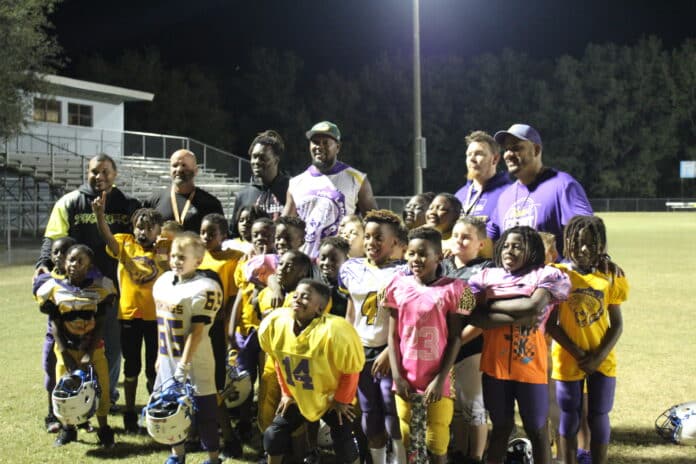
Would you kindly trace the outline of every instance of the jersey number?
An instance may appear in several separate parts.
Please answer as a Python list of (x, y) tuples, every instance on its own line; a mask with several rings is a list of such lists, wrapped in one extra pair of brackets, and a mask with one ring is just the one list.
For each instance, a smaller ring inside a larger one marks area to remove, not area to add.
[(165, 319), (161, 317), (157, 318), (159, 337), (159, 353), (165, 355), (170, 354), (167, 348), (167, 335), (169, 334), (171, 338), (171, 355), (175, 357), (181, 357), (185, 342), (185, 338), (183, 334), (183, 321), (178, 319)]
[(206, 291), (206, 300), (203, 310), (215, 310), (219, 309), (222, 303), (222, 293), (215, 291)]
[(374, 325), (378, 310), (377, 301), (377, 292), (369, 292), (365, 298), (361, 307), (361, 313), (366, 319), (366, 323), (369, 325)]
[(285, 379), (288, 385), (295, 386), (295, 382), (299, 382), (304, 390), (313, 390), (314, 388), (310, 372), (309, 363), (309, 359), (302, 359), (293, 370), (292, 367), (292, 359), (287, 355), (282, 361), (285, 373)]
[(411, 326), (404, 326), (404, 338), (410, 339), (411, 346), (405, 354), (404, 352), (404, 358), (409, 359), (415, 359), (423, 361), (434, 361), (440, 358), (439, 339), (437, 330), (433, 327), (424, 327), (418, 328)]

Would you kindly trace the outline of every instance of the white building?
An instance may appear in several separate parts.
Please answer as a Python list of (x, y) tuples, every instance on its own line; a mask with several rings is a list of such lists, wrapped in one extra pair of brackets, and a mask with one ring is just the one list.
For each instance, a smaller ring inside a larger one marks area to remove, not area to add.
[(31, 96), (31, 113), (27, 115), (28, 124), (24, 134), (11, 144), (10, 150), (19, 153), (45, 154), (49, 147), (70, 153), (88, 156), (101, 152), (117, 157), (122, 155), (125, 103), (130, 102), (151, 102), (155, 94), (136, 90), (54, 75), (47, 75), (43, 77), (49, 84), (49, 94)]

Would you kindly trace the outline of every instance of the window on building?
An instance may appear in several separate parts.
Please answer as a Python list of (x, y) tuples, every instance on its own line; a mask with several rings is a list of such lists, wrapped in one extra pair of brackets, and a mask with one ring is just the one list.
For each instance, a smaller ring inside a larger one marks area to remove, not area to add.
[(61, 102), (53, 99), (34, 98), (34, 104), (33, 119), (36, 121), (56, 123), (61, 123)]
[(79, 104), (69, 103), (68, 106), (68, 124), (71, 125), (81, 126), (92, 127), (93, 123), (92, 110), (92, 106), (88, 105), (83, 105)]

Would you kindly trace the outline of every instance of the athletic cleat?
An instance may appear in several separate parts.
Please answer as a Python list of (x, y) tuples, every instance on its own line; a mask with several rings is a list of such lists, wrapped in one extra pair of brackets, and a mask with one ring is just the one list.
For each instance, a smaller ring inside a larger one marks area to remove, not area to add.
[(170, 455), (167, 459), (164, 464), (185, 464), (185, 456), (182, 456)]
[(52, 414), (47, 415), (44, 420), (45, 422), (45, 428), (48, 433), (58, 433), (61, 429), (61, 424), (57, 418)]
[(140, 429), (138, 423), (138, 414), (133, 411), (124, 411), (123, 416), (124, 429), (126, 433), (138, 433)]
[(61, 428), (59, 434), (54, 443), (56, 447), (62, 446), (74, 441), (77, 439), (77, 430), (73, 427), (66, 428)]
[(592, 464), (592, 461), (591, 452), (587, 450), (582, 449), (578, 449), (577, 452), (577, 464)]
[(114, 432), (112, 428), (107, 425), (102, 427), (97, 430), (97, 434), (99, 441), (100, 446), (105, 448), (109, 448), (113, 447), (115, 443), (114, 436)]
[(220, 451), (220, 457), (223, 459), (240, 459), (243, 455), (243, 451), (240, 441), (236, 440), (230, 440), (224, 441), (223, 446)]

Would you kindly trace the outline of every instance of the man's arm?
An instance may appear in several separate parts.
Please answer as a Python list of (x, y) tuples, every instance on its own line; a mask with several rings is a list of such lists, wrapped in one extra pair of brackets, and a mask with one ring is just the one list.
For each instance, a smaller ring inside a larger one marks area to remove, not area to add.
[(286, 196), (286, 200), (283, 212), (283, 216), (297, 216), (297, 212), (295, 203), (291, 193), (288, 189)]
[(377, 204), (373, 194), (372, 188), (368, 178), (366, 176), (363, 182), (358, 193), (358, 198), (357, 209), (361, 215), (365, 215), (368, 211), (372, 210), (377, 209)]

